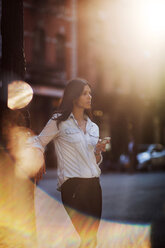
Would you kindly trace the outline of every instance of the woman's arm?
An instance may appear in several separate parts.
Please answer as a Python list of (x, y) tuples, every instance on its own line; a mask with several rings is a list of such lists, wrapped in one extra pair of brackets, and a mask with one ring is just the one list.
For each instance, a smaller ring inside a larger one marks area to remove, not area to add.
[[(38, 136), (34, 136), (28, 140), (28, 144), (34, 148), (37, 148), (38, 153), (40, 150), (41, 154), (41, 158), (42, 157), (45, 150), (46, 145), (54, 138), (59, 135), (59, 129), (57, 127), (56, 121), (51, 119), (50, 119), (44, 128)], [(45, 162), (43, 162), (43, 165), (35, 176), (34, 178), (36, 182), (42, 179), (43, 173), (44, 175), (46, 171)]]
[(38, 148), (43, 152), (45, 151), (45, 148), (48, 143), (54, 138), (58, 136), (59, 132), (59, 128), (58, 130), (56, 122), (57, 121), (50, 119), (44, 128), (38, 136), (33, 137), (32, 144), (33, 147), (37, 147)]
[(102, 155), (103, 154), (101, 153), (106, 151), (106, 144), (107, 144), (111, 141), (109, 139), (104, 141), (103, 143), (101, 139), (100, 138), (95, 148), (95, 155), (97, 164), (100, 165), (103, 159)]
[(103, 159), (101, 152), (99, 153), (95, 153), (96, 161), (98, 165), (100, 165)]

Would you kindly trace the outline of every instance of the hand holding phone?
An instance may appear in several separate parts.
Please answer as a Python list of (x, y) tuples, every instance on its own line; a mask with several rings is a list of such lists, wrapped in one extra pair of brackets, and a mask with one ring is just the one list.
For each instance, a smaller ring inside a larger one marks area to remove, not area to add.
[(111, 137), (104, 137), (104, 138), (99, 140), (101, 143), (106, 144), (110, 143), (110, 141)]
[(103, 139), (99, 139), (99, 141), (100, 143), (105, 145), (105, 151), (109, 151), (110, 149), (110, 141), (111, 137), (104, 137)]

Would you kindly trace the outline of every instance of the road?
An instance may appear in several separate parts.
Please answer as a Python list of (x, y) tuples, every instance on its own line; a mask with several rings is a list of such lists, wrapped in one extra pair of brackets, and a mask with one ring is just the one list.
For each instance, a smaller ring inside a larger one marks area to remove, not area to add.
[[(127, 247), (146, 247), (146, 248), (150, 247), (154, 248), (165, 247), (165, 206), (165, 172), (136, 173), (134, 174), (120, 173), (101, 174), (101, 182), (103, 194), (103, 208), (102, 217), (103, 221), (100, 230), (100, 239), (101, 247)], [(49, 171), (39, 183), (39, 188), (46, 192), (53, 199), (60, 203), (61, 203), (60, 194), (56, 189), (57, 180), (56, 177), (56, 171)], [(108, 237), (108, 244), (103, 245), (103, 237)], [(120, 241), (117, 245), (116, 235), (120, 235)], [(150, 240), (152, 240), (152, 247), (150, 244)], [(108, 230), (111, 230), (109, 235)], [(104, 227), (109, 224), (110, 226)], [(45, 201), (45, 207), (47, 204)], [(116, 222), (116, 226), (114, 226)]]
[[(155, 218), (160, 217), (160, 215), (163, 215), (163, 206), (165, 206), (165, 172), (158, 172), (156, 173), (145, 173), (125, 174), (123, 173), (119, 174), (115, 173), (103, 174), (101, 176), (101, 182), (103, 194), (103, 211), (102, 216), (104, 219), (144, 223), (149, 223)], [(39, 187), (42, 189), (54, 198), (61, 202), (60, 193), (56, 189), (57, 180), (55, 171), (48, 171), (43, 180), (39, 181)]]

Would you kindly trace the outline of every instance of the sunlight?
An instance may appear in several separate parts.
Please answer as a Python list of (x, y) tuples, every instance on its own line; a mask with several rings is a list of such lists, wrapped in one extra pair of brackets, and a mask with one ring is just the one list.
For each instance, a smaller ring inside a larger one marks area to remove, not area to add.
[(164, 16), (165, 10), (165, 2), (161, 0), (146, 0), (148, 1), (143, 1), (141, 4), (141, 19), (144, 26), (145, 31), (149, 31), (151, 35), (156, 35), (160, 37), (161, 35), (165, 35), (165, 14)]
[(29, 129), (24, 127), (14, 126), (15, 127), (11, 127), (8, 131), (9, 141), (8, 148), (9, 148), (12, 155), (15, 160), (15, 172), (17, 177), (24, 178), (31, 178), (35, 177), (36, 173), (40, 170), (44, 163), (44, 156), (40, 149), (33, 147), (30, 140), (33, 139), (34, 135), (32, 131)]
[(102, 80), (103, 84), (102, 87), (105, 93), (119, 90), (126, 94), (130, 93), (132, 88), (139, 94), (148, 95), (153, 97), (157, 94), (160, 75), (162, 73), (165, 59), (165, 45), (164, 47), (165, 39), (165, 1), (161, 0), (117, 0), (115, 1), (106, 1), (98, 6), (96, 11), (97, 15), (98, 29), (99, 27), (100, 32), (97, 37), (100, 43), (98, 43), (98, 57), (100, 73), (103, 71), (102, 76)]

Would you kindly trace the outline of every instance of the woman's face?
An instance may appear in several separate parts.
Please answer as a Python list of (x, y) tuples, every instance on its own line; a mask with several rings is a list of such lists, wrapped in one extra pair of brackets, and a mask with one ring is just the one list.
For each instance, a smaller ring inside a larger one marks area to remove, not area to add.
[(87, 85), (85, 85), (82, 93), (78, 99), (74, 101), (74, 106), (85, 109), (90, 109), (91, 107), (91, 101), (92, 97), (91, 94), (91, 90), (89, 86)]

